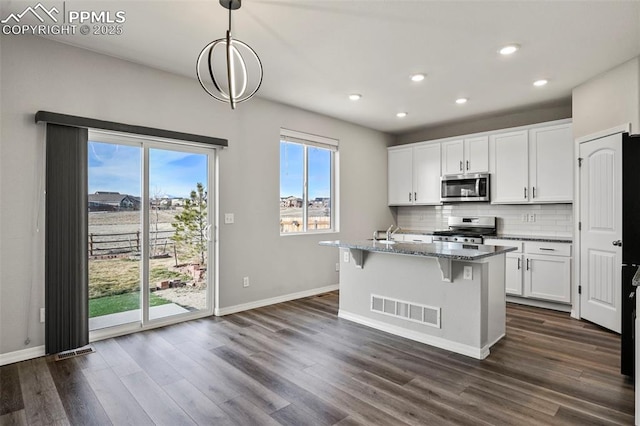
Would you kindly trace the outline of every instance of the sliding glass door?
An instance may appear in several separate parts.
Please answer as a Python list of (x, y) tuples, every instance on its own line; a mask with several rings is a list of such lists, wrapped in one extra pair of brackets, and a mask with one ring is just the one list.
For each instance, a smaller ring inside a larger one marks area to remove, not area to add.
[[(149, 198), (149, 299), (151, 307), (149, 311), (149, 319), (162, 318), (207, 308), (207, 271), (210, 236), (208, 205), (208, 154), (153, 148), (149, 152)], [(159, 304), (161, 300), (172, 303)]]
[(89, 213), (89, 287), (90, 331), (125, 327), (134, 328), (160, 322), (169, 322), (212, 313), (213, 259), (212, 226), (214, 215), (213, 201), (215, 150), (193, 146), (98, 132), (90, 132), (88, 145)]

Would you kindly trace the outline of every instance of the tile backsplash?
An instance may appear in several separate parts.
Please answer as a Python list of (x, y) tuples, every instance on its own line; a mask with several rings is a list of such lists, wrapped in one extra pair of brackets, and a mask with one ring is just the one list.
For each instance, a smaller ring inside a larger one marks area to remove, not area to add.
[[(404, 229), (430, 231), (448, 228), (447, 222), (448, 216), (496, 216), (498, 233), (518, 235), (530, 235), (568, 237), (573, 237), (573, 204), (501, 205), (494, 205), (487, 203), (460, 203), (437, 206), (423, 206), (397, 207), (397, 225)], [(531, 214), (536, 220), (529, 221)], [(527, 221), (522, 220), (526, 217)]]

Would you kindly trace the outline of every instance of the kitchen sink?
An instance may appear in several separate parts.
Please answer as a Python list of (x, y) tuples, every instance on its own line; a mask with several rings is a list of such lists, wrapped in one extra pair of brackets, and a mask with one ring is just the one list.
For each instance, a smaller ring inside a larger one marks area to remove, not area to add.
[(388, 244), (388, 245), (395, 244), (396, 244), (396, 241), (390, 240), (375, 240), (375, 243)]

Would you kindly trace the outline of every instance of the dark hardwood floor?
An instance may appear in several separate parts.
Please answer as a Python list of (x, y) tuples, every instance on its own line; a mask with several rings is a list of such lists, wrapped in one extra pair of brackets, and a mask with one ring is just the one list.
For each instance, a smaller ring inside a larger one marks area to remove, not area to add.
[(488, 359), (480, 361), (383, 333), (337, 318), (338, 294), (334, 292), (223, 317), (204, 319), (94, 343), (96, 353), (56, 362), (50, 356), (0, 367), (0, 424), (62, 424), (85, 425), (205, 424), (210, 425), (461, 425), (584, 425), (633, 424), (634, 385), (619, 374), (619, 336), (582, 321), (572, 320), (567, 314), (509, 304), (507, 310), (507, 337), (493, 347)]

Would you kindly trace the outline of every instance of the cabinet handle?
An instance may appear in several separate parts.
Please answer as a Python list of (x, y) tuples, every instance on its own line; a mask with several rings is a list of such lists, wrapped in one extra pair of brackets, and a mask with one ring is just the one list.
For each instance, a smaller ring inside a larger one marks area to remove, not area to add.
[(529, 265), (530, 260), (528, 258), (526, 261), (526, 270), (530, 270), (530, 263)]
[(534, 199), (536, 196), (536, 190), (535, 185), (532, 189), (532, 195)]
[(413, 193), (409, 192), (409, 200), (411, 203), (412, 199), (412, 194)]
[(524, 199), (527, 199), (527, 189), (528, 188), (524, 187)]
[(541, 247), (540, 249), (539, 247), (539, 250), (544, 251), (555, 251), (555, 249), (551, 248), (545, 248)]
[(622, 240), (617, 240), (612, 242), (612, 244), (615, 246), (621, 247), (622, 245)]
[(461, 160), (459, 165), (460, 169), (460, 171), (463, 171), (463, 161)]
[(466, 164), (466, 169), (468, 172), (469, 168), (469, 162), (467, 159)]
[(414, 192), (414, 201), (417, 201), (417, 192)]
[(520, 270), (521, 268), (521, 258), (518, 258), (517, 261), (517, 269)]

